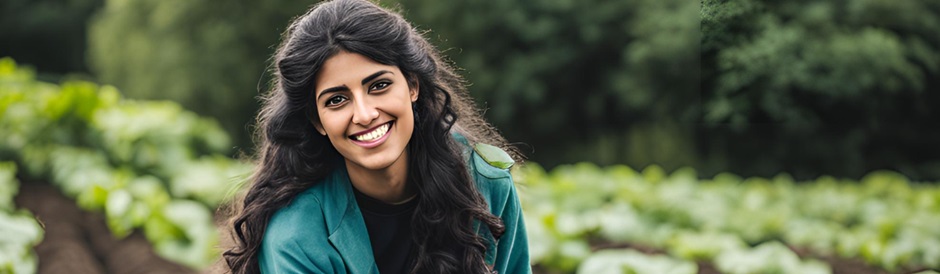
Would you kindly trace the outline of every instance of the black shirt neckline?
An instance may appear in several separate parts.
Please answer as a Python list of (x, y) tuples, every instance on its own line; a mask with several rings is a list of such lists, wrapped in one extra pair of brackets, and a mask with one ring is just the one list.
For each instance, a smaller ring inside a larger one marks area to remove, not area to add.
[(353, 187), (356, 201), (359, 206), (369, 238), (375, 263), (380, 273), (385, 274), (401, 274), (410, 273), (415, 264), (416, 250), (411, 228), (413, 215), (419, 202), (420, 197), (416, 197), (406, 202), (399, 204), (389, 204), (368, 196)]
[(395, 216), (407, 213), (412, 213), (418, 202), (418, 197), (415, 197), (408, 201), (400, 204), (389, 204), (369, 196), (363, 193), (354, 187), (352, 187), (357, 201), (361, 210), (374, 214), (385, 216)]

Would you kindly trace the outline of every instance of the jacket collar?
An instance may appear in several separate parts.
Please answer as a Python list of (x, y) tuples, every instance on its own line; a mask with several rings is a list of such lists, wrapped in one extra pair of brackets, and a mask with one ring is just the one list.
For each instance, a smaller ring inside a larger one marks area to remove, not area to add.
[(324, 192), (328, 195), (321, 201), (326, 201), (327, 205), (324, 212), (326, 224), (329, 230), (329, 241), (339, 253), (351, 274), (365, 274), (378, 273), (373, 256), (371, 245), (361, 212), (355, 199), (345, 165), (341, 165), (336, 168), (327, 183), (329, 191)]

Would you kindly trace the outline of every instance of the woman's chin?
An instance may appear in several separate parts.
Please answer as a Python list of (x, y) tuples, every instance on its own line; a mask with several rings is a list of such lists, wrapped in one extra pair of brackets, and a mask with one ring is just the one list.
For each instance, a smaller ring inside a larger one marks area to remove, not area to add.
[(347, 166), (352, 165), (365, 170), (377, 171), (386, 170), (390, 167), (394, 165), (400, 157), (395, 157), (392, 155), (371, 155), (368, 157), (363, 157), (358, 159), (354, 159), (346, 158)]

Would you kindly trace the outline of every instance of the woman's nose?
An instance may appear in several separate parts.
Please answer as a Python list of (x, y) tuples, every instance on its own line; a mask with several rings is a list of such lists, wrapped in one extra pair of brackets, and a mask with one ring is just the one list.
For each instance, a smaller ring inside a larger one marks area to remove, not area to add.
[(368, 97), (362, 97), (358, 100), (354, 100), (354, 106), (353, 123), (359, 124), (364, 126), (368, 126), (374, 120), (378, 117), (378, 112), (373, 103)]

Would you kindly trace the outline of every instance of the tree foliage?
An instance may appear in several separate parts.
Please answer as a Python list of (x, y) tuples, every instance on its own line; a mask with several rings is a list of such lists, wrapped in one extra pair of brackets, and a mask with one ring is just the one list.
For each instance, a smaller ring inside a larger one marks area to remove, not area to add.
[(14, 56), (22, 63), (30, 64), (41, 69), (43, 74), (54, 75), (88, 71), (85, 59), (86, 41), (87, 32), (86, 27), (87, 19), (103, 4), (104, 0), (5, 0), (0, 3), (0, 57), (7, 56)]
[[(513, 1), (457, 1), (401, 0), (407, 17), (422, 28), (432, 29), (427, 35), (463, 70), (473, 95), (486, 111), (487, 117), (508, 135), (510, 139), (531, 145), (534, 159), (551, 164), (579, 159), (606, 162), (626, 159), (623, 155), (604, 155), (612, 149), (618, 154), (627, 154), (653, 144), (642, 139), (657, 133), (655, 128), (669, 128), (670, 133), (683, 132), (676, 126), (650, 126), (655, 122), (670, 124), (695, 121), (699, 112), (698, 81), (698, 21), (696, 17), (698, 6), (695, 2), (672, 0), (583, 1), (565, 0)], [(687, 140), (667, 133), (666, 147), (677, 146)], [(686, 158), (689, 154), (675, 153), (672, 158)], [(628, 132), (644, 131), (638, 136), (630, 136)], [(605, 144), (600, 146), (584, 145), (589, 142)], [(604, 142), (612, 137), (620, 141)]]
[[(440, 45), (464, 72), (473, 93), (486, 110), (488, 117), (512, 139), (527, 143), (536, 149), (535, 158), (564, 162), (564, 153), (550, 154), (553, 150), (591, 141), (604, 134), (626, 132), (636, 124), (664, 118), (673, 119), (693, 119), (697, 110), (696, 73), (697, 47), (695, 5), (676, 0), (662, 1), (642, 0), (620, 1), (537, 1), (526, 3), (519, 1), (469, 1), (453, 2), (404, 0), (397, 3), (381, 3), (387, 6), (399, 5), (409, 19), (424, 29), (430, 29), (429, 38)], [(307, 6), (287, 1), (233, 3), (221, 6), (201, 1), (108, 1), (105, 8), (91, 25), (91, 58), (93, 67), (102, 81), (116, 85), (133, 97), (174, 99), (195, 110), (221, 118), (234, 136), (247, 136), (243, 128), (257, 103), (253, 100), (268, 56), (272, 53), (277, 36), (292, 16), (301, 14)], [(535, 136), (558, 136), (549, 139)]]
[[(727, 153), (728, 167), (765, 173), (783, 169), (804, 176), (814, 176), (821, 172), (844, 176), (859, 176), (865, 171), (880, 168), (892, 168), (916, 177), (939, 177), (940, 173), (932, 172), (940, 163), (935, 155), (939, 152), (932, 144), (940, 134), (935, 122), (940, 115), (930, 104), (940, 99), (940, 35), (940, 2), (932, 0), (898, 2), (878, 0), (850, 1), (804, 1), (704, 0), (702, 10), (702, 85), (705, 102), (702, 120), (707, 126), (700, 131), (709, 138), (702, 138), (699, 146), (707, 154)], [(767, 159), (756, 160), (742, 155), (761, 150)]]
[[(935, 124), (939, 114), (929, 104), (940, 99), (935, 91), (940, 89), (940, 34), (940, 1), (922, 0), (897, 3), (885, 0), (773, 1), (743, 0), (664, 1), (648, 0), (601, 1), (597, 0), (464, 1), (397, 0), (381, 4), (396, 7), (448, 56), (461, 70), (487, 117), (534, 160), (549, 165), (586, 160), (602, 163), (626, 163), (637, 167), (655, 162), (669, 169), (691, 165), (710, 175), (722, 171), (768, 176), (784, 170), (801, 179), (825, 174), (856, 177), (876, 168), (892, 168), (915, 178), (940, 178), (940, 147), (930, 145), (940, 134)], [(258, 89), (266, 89), (266, 65), (280, 34), (292, 17), (301, 14), (310, 3), (291, 1), (236, 1), (221, 5), (204, 1), (110, 0), (90, 26), (90, 62), (101, 81), (119, 86), (131, 97), (173, 99), (194, 110), (220, 118), (239, 146), (247, 147), (248, 125), (256, 109)]]

